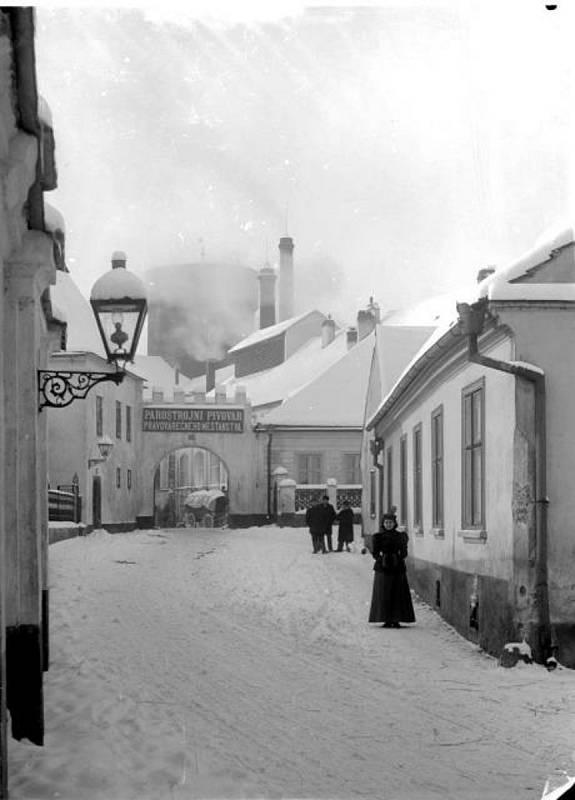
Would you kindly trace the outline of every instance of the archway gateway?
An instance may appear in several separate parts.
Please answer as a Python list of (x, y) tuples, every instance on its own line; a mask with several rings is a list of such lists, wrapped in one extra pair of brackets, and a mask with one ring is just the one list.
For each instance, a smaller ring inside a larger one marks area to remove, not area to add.
[[(156, 497), (160, 497), (160, 474), (162, 461), (179, 452), (179, 458), (188, 450), (195, 451), (197, 460), (204, 458), (214, 472), (209, 480), (200, 482), (204, 491), (225, 487), (227, 496), (227, 508), (230, 525), (256, 524), (267, 519), (268, 509), (267, 476), (268, 464), (268, 436), (253, 426), (251, 404), (247, 401), (221, 401), (212, 401), (176, 403), (167, 401), (143, 403), (140, 420), (142, 434), (138, 475), (138, 487), (140, 506), (138, 517), (138, 527), (148, 527), (166, 523), (157, 518)], [(177, 508), (174, 496), (172, 518), (175, 525), (186, 523)], [(188, 486), (196, 489), (196, 479), (181, 483), (181, 488)], [(216, 480), (216, 464), (221, 462), (220, 471)], [(198, 451), (207, 451), (211, 456), (197, 455)]]
[(224, 462), (218, 455), (203, 447), (192, 446), (177, 449), (162, 458), (158, 466), (154, 482), (154, 514), (155, 522), (158, 527), (222, 527), (228, 524), (229, 496), (229, 472)]

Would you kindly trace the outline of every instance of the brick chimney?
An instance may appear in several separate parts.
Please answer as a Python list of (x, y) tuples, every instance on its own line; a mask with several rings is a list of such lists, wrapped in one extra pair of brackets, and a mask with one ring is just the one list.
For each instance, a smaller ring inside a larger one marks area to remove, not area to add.
[(374, 301), (374, 297), (370, 296), (369, 300), (368, 309), (373, 315), (375, 319), (376, 324), (379, 324), (381, 320), (381, 314), (380, 307), (378, 303)]
[(329, 314), (328, 317), (322, 322), (321, 327), (321, 344), (322, 348), (326, 347), (334, 341), (335, 335), (335, 322)]
[(292, 237), (281, 237), (279, 243), (280, 260), (279, 275), (279, 321), (281, 322), (294, 316), (294, 308), (295, 304), (293, 256), (294, 245)]
[(259, 287), (259, 328), (262, 329), (276, 324), (276, 311), (275, 286), (277, 277), (273, 268), (267, 263), (260, 271), (258, 275)]
[(210, 392), (211, 390), (215, 388), (215, 378), (216, 366), (215, 361), (211, 360), (206, 360), (206, 392)]
[(358, 338), (358, 333), (357, 328), (353, 327), (349, 327), (346, 332), (346, 342), (348, 350), (357, 344)]

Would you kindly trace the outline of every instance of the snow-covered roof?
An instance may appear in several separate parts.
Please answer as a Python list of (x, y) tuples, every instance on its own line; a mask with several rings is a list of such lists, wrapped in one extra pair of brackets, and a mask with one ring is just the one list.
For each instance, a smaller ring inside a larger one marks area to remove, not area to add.
[(374, 343), (374, 334), (371, 333), (339, 358), (319, 375), (313, 377), (310, 382), (290, 395), (279, 407), (270, 411), (263, 420), (266, 425), (297, 425), (317, 427), (362, 427), (365, 398)]
[[(429, 361), (432, 356), (431, 352), (434, 348), (440, 350), (443, 343), (447, 343), (451, 336), (458, 335), (458, 319), (457, 304), (463, 302), (472, 304), (483, 298), (496, 302), (515, 301), (564, 301), (575, 302), (575, 281), (552, 281), (553, 265), (550, 263), (546, 282), (537, 283), (529, 274), (537, 267), (553, 260), (561, 250), (575, 243), (574, 225), (558, 225), (554, 230), (539, 238), (534, 247), (518, 259), (504, 268), (496, 270), (481, 281), (464, 287), (446, 296), (446, 310), (439, 320), (440, 324), (406, 366), (386, 395), (382, 399), (377, 411), (366, 421), (368, 428), (372, 428), (391, 401), (401, 393), (402, 387), (408, 384), (412, 375), (416, 374), (423, 360)], [(521, 282), (524, 278), (530, 282)], [(527, 365), (531, 369), (538, 369)]]
[(318, 315), (325, 319), (324, 315), (317, 311), (309, 311), (295, 317), (293, 317), (262, 329), (259, 329), (237, 343), (227, 352), (234, 353), (256, 344), (272, 338), (286, 331), (302, 320), (307, 319), (315, 315)]
[(217, 374), (216, 381), (226, 388), (229, 393), (239, 386), (245, 387), (246, 393), (254, 408), (277, 405), (294, 392), (303, 386), (337, 361), (348, 351), (345, 332), (337, 331), (333, 342), (322, 348), (321, 336), (313, 337), (284, 362), (270, 369), (237, 378), (233, 376), (227, 380), (219, 380)]
[(430, 326), (387, 325), (382, 323), (376, 327), (375, 336), (376, 336), (375, 351), (379, 372), (381, 399), (389, 392), (407, 365), (413, 357), (429, 339), (437, 328)]
[(56, 271), (56, 284), (50, 287), (50, 296), (53, 309), (58, 309), (59, 314), (64, 313), (67, 323), (67, 349), (79, 351), (89, 351), (101, 356), (105, 355), (104, 348), (90, 304), (78, 288), (70, 274), (62, 271)]
[(409, 307), (404, 309), (388, 311), (382, 315), (381, 324), (388, 326), (408, 326), (420, 328), (424, 326), (435, 328), (451, 307), (453, 303), (453, 295), (446, 293), (441, 295), (431, 297)]
[[(487, 296), (489, 300), (500, 301), (510, 300), (565, 301), (575, 301), (575, 281), (553, 281), (548, 278), (537, 283), (537, 272), (531, 279), (528, 274), (535, 268), (551, 261), (559, 251), (575, 242), (574, 223), (560, 223), (549, 230), (538, 239), (533, 247), (518, 259), (502, 269), (497, 270), (482, 283), (479, 296)], [(569, 257), (573, 260), (573, 254)]]

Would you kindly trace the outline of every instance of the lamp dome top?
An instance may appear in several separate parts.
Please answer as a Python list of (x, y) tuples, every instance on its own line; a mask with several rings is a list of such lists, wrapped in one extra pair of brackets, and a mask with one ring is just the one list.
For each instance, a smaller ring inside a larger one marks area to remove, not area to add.
[(99, 300), (122, 299), (128, 298), (132, 300), (140, 300), (148, 298), (144, 282), (135, 274), (125, 269), (120, 269), (112, 268), (98, 279), (93, 286), (90, 295), (90, 301)]

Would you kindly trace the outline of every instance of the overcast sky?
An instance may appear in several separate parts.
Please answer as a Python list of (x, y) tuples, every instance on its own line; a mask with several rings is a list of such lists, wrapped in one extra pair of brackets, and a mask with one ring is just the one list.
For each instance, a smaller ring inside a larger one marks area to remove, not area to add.
[(284, 2), (159, 4), (129, 9), (121, 6), (64, 8), (42, 3), (37, 12), (38, 85), (53, 113), (60, 187), (46, 197), (66, 218), (68, 267), (84, 292), (108, 266), (112, 250), (125, 249), (129, 267), (142, 274), (148, 267), (201, 260), (226, 261), (259, 268), (267, 258), (276, 263), (279, 236), (294, 237), (298, 311), (314, 306), (348, 323), (372, 293), (384, 309), (402, 307), (473, 280), (478, 269), (489, 264), (504, 266), (530, 248), (544, 230), (569, 216), (574, 93), (572, 59), (574, 9), (564, 0), (554, 12), (546, 10), (544, 0), (384, 0), (377, 5), (316, 7)]

